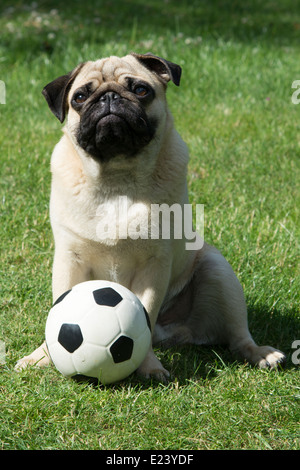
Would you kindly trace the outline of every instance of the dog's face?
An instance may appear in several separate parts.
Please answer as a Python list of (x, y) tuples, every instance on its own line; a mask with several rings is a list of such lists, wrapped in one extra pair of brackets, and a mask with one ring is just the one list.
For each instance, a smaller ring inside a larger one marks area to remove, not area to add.
[(53, 113), (62, 123), (68, 110), (68, 117), (67, 126), (79, 145), (89, 155), (101, 162), (105, 162), (116, 156), (134, 157), (153, 140), (159, 131), (166, 114), (165, 88), (169, 79), (179, 86), (181, 70), (179, 66), (149, 53), (145, 55), (131, 54), (122, 58), (114, 57), (81, 64), (68, 74), (58, 78), (44, 88), (43, 93)]

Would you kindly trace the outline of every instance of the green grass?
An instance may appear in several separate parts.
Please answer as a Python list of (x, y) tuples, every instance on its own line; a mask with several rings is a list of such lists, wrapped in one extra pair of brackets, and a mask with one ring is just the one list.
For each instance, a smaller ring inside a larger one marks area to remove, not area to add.
[[(293, 341), (300, 338), (299, 297), (299, 156), (300, 106), (291, 104), (292, 82), (300, 78), (299, 65), (300, 5), (298, 0), (236, 1), (169, 1), (153, 0), (85, 2), (66, 0), (61, 4), (48, 0), (32, 3), (2, 1), (0, 21), (0, 79), (6, 83), (6, 105), (0, 104), (1, 192), (0, 202), (1, 230), (0, 338), (6, 345), (6, 362), (0, 369), (0, 449), (299, 449), (299, 367), (291, 361)], [(97, 387), (66, 380), (52, 367), (42, 370), (29, 369), (19, 374), (12, 371), (16, 360), (32, 351), (43, 339), (45, 322), (51, 303), (51, 272), (53, 244), (48, 211), (50, 185), (49, 156), (60, 135), (60, 124), (51, 114), (41, 94), (43, 85), (70, 70), (80, 61), (110, 55), (123, 55), (129, 51), (144, 52), (149, 51), (181, 64), (183, 71), (181, 87), (169, 86), (168, 97), (178, 129), (191, 150), (189, 185), (192, 203), (205, 203), (205, 239), (218, 247), (232, 264), (243, 285), (249, 307), (250, 328), (257, 342), (271, 344), (287, 352), (286, 370), (267, 372), (234, 361), (228, 351), (221, 348), (197, 348), (192, 346), (156, 352), (173, 375), (169, 386), (139, 379), (134, 375), (115, 386)]]

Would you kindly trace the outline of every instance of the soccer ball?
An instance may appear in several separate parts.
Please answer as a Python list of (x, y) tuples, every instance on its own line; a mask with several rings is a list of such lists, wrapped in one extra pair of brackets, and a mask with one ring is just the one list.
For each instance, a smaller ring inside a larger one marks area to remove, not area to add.
[(78, 284), (58, 298), (51, 309), (48, 316), (45, 330), (46, 342), (51, 359), (58, 370), (66, 377), (84, 376), (96, 379), (103, 384), (107, 384), (119, 381), (125, 378), (137, 369), (144, 359), (151, 343), (151, 330), (148, 314), (139, 300), (130, 290), (119, 284), (112, 282), (100, 281), (89, 281)]

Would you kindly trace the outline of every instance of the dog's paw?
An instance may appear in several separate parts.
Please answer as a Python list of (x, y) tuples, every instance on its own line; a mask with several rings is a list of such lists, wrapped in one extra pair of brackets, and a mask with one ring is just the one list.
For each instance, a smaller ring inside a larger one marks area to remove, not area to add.
[(165, 369), (164, 368), (147, 370), (141, 367), (137, 368), (137, 373), (143, 377), (148, 379), (153, 378), (158, 381), (162, 383), (167, 384), (169, 380), (170, 376), (169, 372)]
[(26, 356), (17, 361), (17, 362), (14, 368), (15, 371), (19, 372), (29, 366), (34, 364), (32, 360), (31, 361), (30, 356)]
[(286, 360), (286, 356), (282, 352), (271, 347), (265, 346), (267, 347), (262, 347), (264, 351), (261, 357), (257, 362), (257, 365), (261, 368), (267, 368), (271, 369), (276, 368), (285, 364)]
[(15, 370), (18, 372), (24, 369), (29, 366), (32, 366), (43, 367), (49, 364), (51, 361), (45, 344), (43, 344), (32, 353), (30, 355), (26, 356), (25, 356), (17, 362), (15, 366)]
[(244, 342), (244, 344), (233, 347), (232, 350), (233, 352), (237, 353), (238, 357), (242, 358), (252, 364), (265, 369), (273, 369), (284, 365), (286, 361), (286, 357), (284, 353), (270, 346), (257, 346), (251, 338), (250, 341)]
[(284, 353), (269, 346), (263, 346), (259, 348), (260, 357), (257, 361), (257, 364), (259, 368), (267, 368), (271, 369), (276, 368), (279, 366), (283, 366), (284, 365), (286, 361), (286, 357)]
[(146, 378), (153, 378), (163, 383), (167, 383), (169, 379), (170, 375), (168, 371), (163, 367), (161, 363), (156, 357), (152, 351), (147, 354), (145, 359), (137, 370), (138, 374)]

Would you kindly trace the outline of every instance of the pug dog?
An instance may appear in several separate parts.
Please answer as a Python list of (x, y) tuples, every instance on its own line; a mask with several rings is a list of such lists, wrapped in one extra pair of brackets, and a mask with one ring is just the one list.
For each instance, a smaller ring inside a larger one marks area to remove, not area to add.
[[(225, 344), (239, 357), (263, 368), (273, 368), (284, 362), (285, 354), (269, 346), (257, 346), (248, 329), (246, 305), (242, 288), (230, 265), (216, 248), (204, 242), (195, 233), (195, 243), (187, 249), (187, 236), (176, 236), (175, 229), (169, 230), (169, 236), (161, 236), (161, 220), (156, 219), (156, 236), (151, 236), (151, 211), (153, 207), (183, 207), (189, 204), (186, 175), (189, 156), (187, 147), (174, 127), (173, 119), (166, 100), (166, 90), (169, 80), (179, 87), (181, 72), (180, 66), (150, 53), (144, 54), (132, 53), (121, 58), (115, 56), (79, 64), (73, 71), (54, 80), (44, 88), (43, 93), (51, 110), (61, 123), (67, 118), (62, 137), (54, 149), (51, 160), (52, 182), (50, 205), (50, 216), (55, 242), (55, 251), (53, 267), (53, 301), (76, 284), (91, 279), (101, 279), (120, 283), (135, 293), (149, 314), (154, 342), (167, 346), (190, 343), (198, 345)], [(151, 346), (138, 371), (143, 376), (165, 381), (169, 378), (169, 374), (156, 356)], [(17, 370), (29, 364), (46, 365), (51, 361), (44, 342), (40, 347), (17, 363)], [(120, 210), (120, 200), (126, 203), (126, 210)]]

